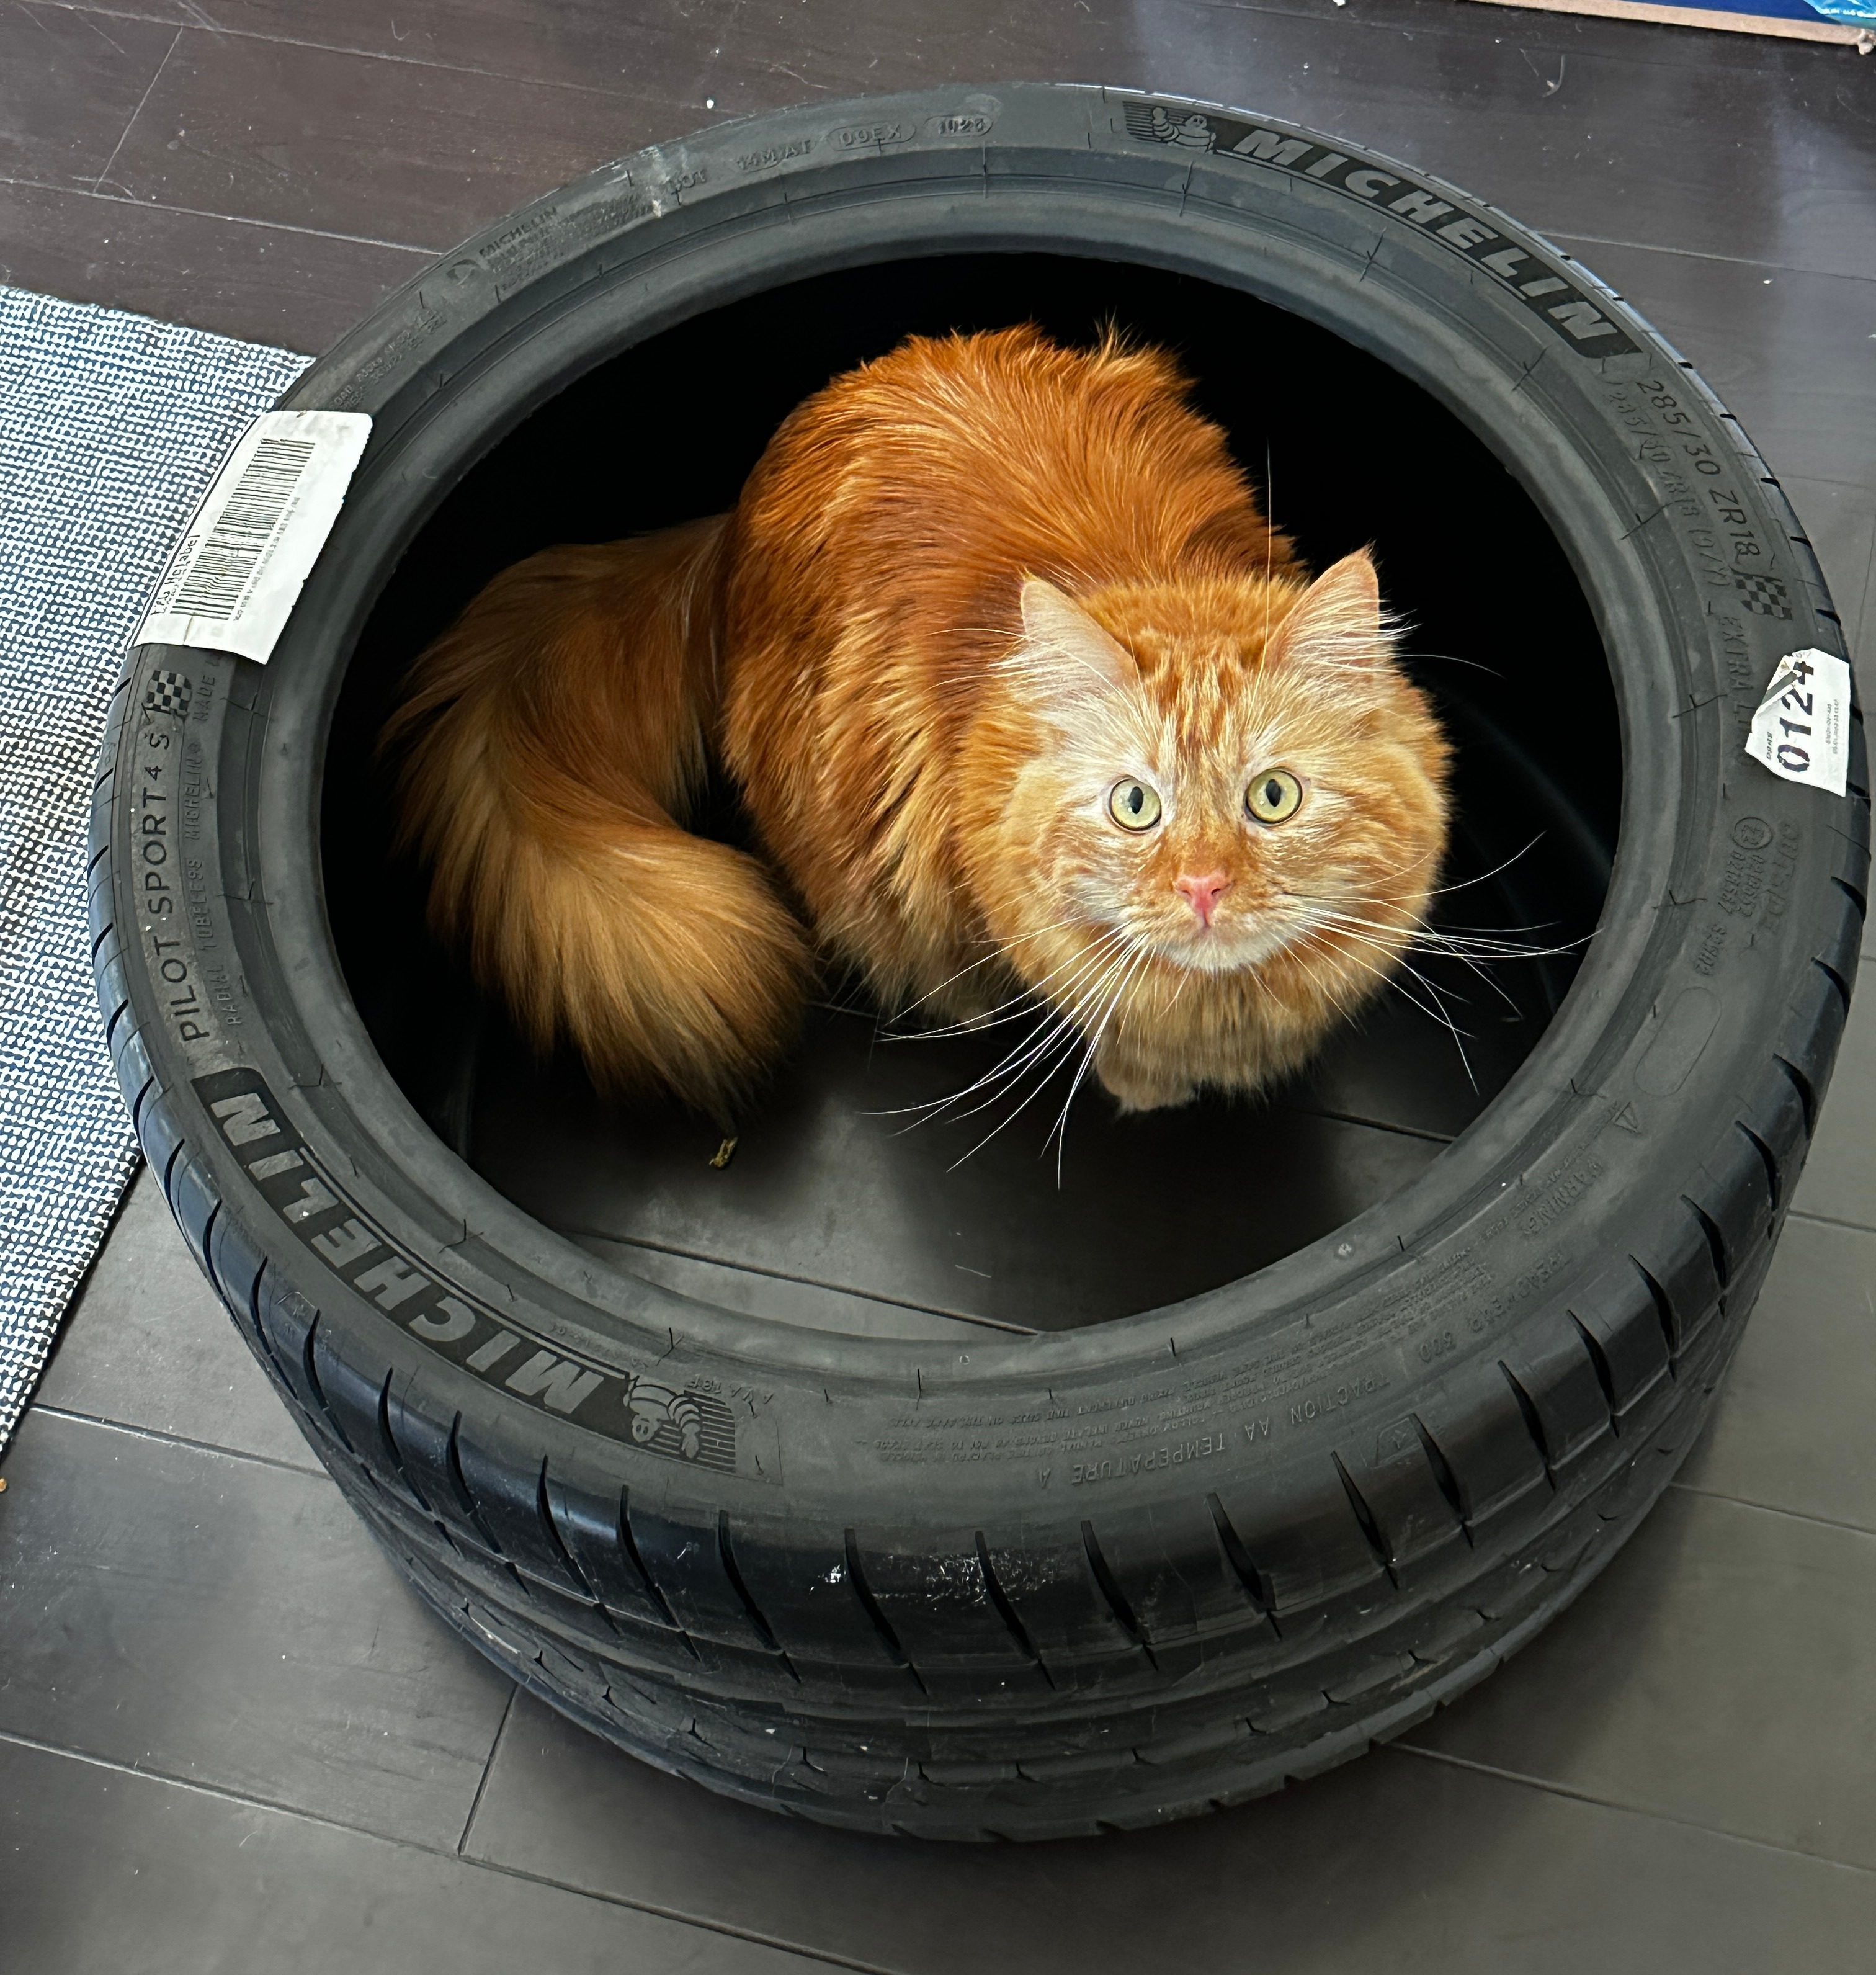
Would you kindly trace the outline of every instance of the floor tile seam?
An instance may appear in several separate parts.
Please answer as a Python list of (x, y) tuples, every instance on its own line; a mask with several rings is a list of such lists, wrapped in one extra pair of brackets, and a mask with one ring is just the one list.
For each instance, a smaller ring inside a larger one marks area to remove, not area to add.
[(1818, 1526), (1876, 1540), (1876, 1526), (1808, 1512), (1757, 1500), (1721, 1489), (1706, 1487), (1677, 1477), (1668, 1484), (1670, 1489)]
[(1876, 1226), (1839, 1217), (1825, 1214), (1793, 1204), (1789, 1211), (1789, 1218), (1868, 1234), (1876, 1234)]
[(463, 1855), (487, 1789), (503, 1739), (512, 1716), (519, 1687), (511, 1683), (508, 1696), (490, 1747), (461, 1833), (454, 1848), (458, 1857)]
[[(184, 31), (222, 38), (258, 41), (320, 52), (579, 93), (664, 107), (664, 100), (625, 90), (466, 63), (443, 61), (339, 42), (327, 42), (201, 21), (192, 21), (177, 26), (178, 38)], [(1478, 37), (1469, 27), (1451, 28), (1423, 20), (1412, 23), (1369, 19), (1357, 16), (1336, 23), (1341, 28), (1473, 43)], [(1644, 67), (1687, 73), (1690, 63), (1653, 60), (1612, 48), (1587, 49), (1559, 48), (1546, 52), (1589, 54), (1592, 58), (1627, 67)], [(1301, 8), (1255, 5), (1253, 0), (1193, 0), (1194, 5), (1222, 12), (1257, 13), (1309, 24), (1318, 18)], [(102, 18), (133, 20), (153, 25), (176, 25), (163, 17), (80, 4), (82, 0), (41, 0), (41, 3), (61, 12), (97, 14)], [(1737, 257), (1702, 254), (1700, 258), (1730, 259)], [(1791, 272), (1824, 272), (1821, 270), (1786, 268)], [(1598, 244), (1643, 245), (1607, 240)], [(1785, 263), (1743, 263), (1782, 267)]]
[(464, 1853), (460, 1862), (494, 1874), (657, 1917), (863, 1975), (904, 1975), (891, 1966), (845, 1955), (832, 1948), (818, 1947), (673, 1907), (567, 1882), (485, 1855)]
[[(141, 12), (133, 8), (101, 6), (89, 3), (90, 0), (32, 0), (32, 4), (48, 11), (97, 15), (98, 18), (136, 21), (141, 24), (178, 29), (191, 23), (177, 21), (172, 16)], [(200, 26), (206, 24), (199, 20), (192, 24)]]
[(37, 1401), (28, 1408), (28, 1416), (36, 1414), (239, 1462), (250, 1464), (308, 1479), (330, 1480), (329, 1472), (313, 1457), (304, 1465), (275, 1457), (194, 1438), (159, 1428)]
[(324, 1813), (302, 1805), (214, 1782), (119, 1759), (71, 1744), (50, 1741), (0, 1726), (0, 1745), (11, 1744), (118, 1774), (169, 1786), (232, 1804), (266, 1811), (341, 1832), (450, 1860), (458, 1855), (445, 1843), (433, 1844)]
[(1740, 268), (1832, 281), (1841, 281), (1865, 287), (1876, 284), (1876, 278), (1840, 269), (1808, 266), (1657, 242), (1595, 235), (1568, 228), (1546, 228), (1529, 221), (1526, 222), (1554, 244), (1563, 247), (1572, 243), (1591, 246), (1608, 246), (1621, 250), (1674, 255)]
[(891, 1968), (649, 1901), (564, 1881), (498, 1859), (416, 1840), (232, 1787), (130, 1763), (0, 1727), (0, 1743), (245, 1808), (262, 1810), (331, 1831), (417, 1853), (468, 1869), (534, 1885), (574, 1897), (628, 1910), (854, 1971), (856, 1975), (899, 1975)]
[(633, 91), (462, 63), (445, 61), (340, 43), (328, 43), (303, 37), (197, 20), (177, 24), (146, 15), (89, 6), (77, 0), (39, 0), (39, 4), (75, 14), (95, 13), (106, 18), (133, 19), (155, 25), (176, 25), (178, 40), (185, 34), (202, 35), (211, 40), (249, 41), (450, 74), (466, 74), (533, 87), (566, 90), (654, 107), (664, 107), (664, 100)]
[(95, 194), (108, 176), (130, 133), (143, 110), (182, 36), (184, 30), (179, 25), (175, 29), (169, 43), (153, 70), (146, 84), (104, 165), (89, 189)]
[[(1855, 609), (1854, 623), (1858, 647), (1869, 642), (1865, 628), (1868, 623), (1872, 598), (1876, 596), (1876, 539), (1873, 539), (1871, 554), (1865, 567), (1864, 579)], [(1858, 653), (1852, 650), (1851, 656), (1854, 662)]]
[[(63, 184), (15, 175), (0, 174), (0, 183), (130, 205), (143, 209), (225, 221), (232, 224), (259, 227), (408, 252), (435, 258), (448, 251), (448, 247), (386, 239), (347, 232), (333, 228), (301, 225), (277, 219), (195, 208), (101, 189), (103, 175), (90, 186)], [(1786, 264), (1758, 261), (1653, 242), (1620, 240), (1557, 230), (1544, 235), (1559, 245), (1572, 242), (1592, 245), (1606, 245), (1631, 251), (1674, 255), (1746, 268), (1771, 268), (1777, 271), (1870, 286), (1873, 278), (1838, 271), (1798, 267)], [(1862, 491), (1857, 483), (1814, 474), (1792, 476)], [(495, 80), (517, 80), (492, 71), (463, 71), (456, 72), (488, 74)], [(351, 53), (355, 51), (333, 48), (331, 52)], [(323, 44), (294, 43), (297, 45), (318, 47)], [(58, 0), (48, 0), (48, 4), (58, 4)]]
[(155, 199), (135, 197), (123, 192), (69, 185), (0, 173), (0, 185), (126, 205), (137, 210), (166, 213), (330, 240), (347, 245), (360, 245), (419, 255), (428, 261), (435, 261), (448, 248), (380, 238), (278, 220), (189, 207)]
[(1873, 490), (1868, 483), (1825, 475), (1805, 473), (1792, 475), (1780, 479), (1781, 485), (1788, 486), (1798, 481), (1809, 486), (1823, 486), (1862, 495), (1867, 498), (1871, 495)]
[(1594, 1808), (1643, 1819), (1802, 1862), (1840, 1871), (1864, 1880), (1876, 1881), (1876, 1868), (1821, 1853), (1809, 1852), (1754, 1835), (1732, 1830), (1659, 1809), (1572, 1786), (1562, 1782), (1422, 1746), (1401, 1737), (1387, 1746), (1403, 1753)]
[[(95, 1283), (107, 1247), (124, 1224), (132, 1197), (147, 1168), (147, 1161), (139, 1145), (133, 1152), (131, 1164), (93, 1257), (66, 1300), (65, 1314), (74, 1322), (80, 1306)], [(48, 1376), (57, 1353), (55, 1346), (54, 1358), (48, 1360), (44, 1374)], [(61, 1339), (71, 1333), (68, 1325), (61, 1329)]]

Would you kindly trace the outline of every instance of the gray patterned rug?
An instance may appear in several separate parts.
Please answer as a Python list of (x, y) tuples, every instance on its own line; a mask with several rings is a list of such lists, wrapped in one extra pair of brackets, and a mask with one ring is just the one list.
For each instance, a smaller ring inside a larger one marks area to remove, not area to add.
[(4, 1449), (41, 1371), (69, 1300), (99, 1245), (136, 1161), (136, 1147), (103, 1041), (90, 970), (84, 892), (89, 797), (106, 702), (126, 640), (172, 542), (237, 432), (306, 366), (304, 356), (0, 286), (0, 1449)]

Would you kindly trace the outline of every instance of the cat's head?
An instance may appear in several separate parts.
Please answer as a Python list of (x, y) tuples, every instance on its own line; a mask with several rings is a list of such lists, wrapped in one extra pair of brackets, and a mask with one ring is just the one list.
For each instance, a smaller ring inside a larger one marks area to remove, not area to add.
[(1002, 669), (1010, 704), (1027, 716), (1032, 751), (1014, 768), (1001, 830), (1008, 858), (1026, 868), (1037, 922), (1075, 922), (1178, 971), (1207, 975), (1296, 971), (1319, 961), (1362, 999), (1363, 971), (1385, 969), (1424, 910), (1445, 845), (1447, 746), (1421, 695), (1397, 668), (1372, 558), (1365, 551), (1347, 557), (1316, 580), (1218, 573), (1095, 589), (1078, 603), (1052, 583), (1031, 576), (1021, 590), (1023, 636)]

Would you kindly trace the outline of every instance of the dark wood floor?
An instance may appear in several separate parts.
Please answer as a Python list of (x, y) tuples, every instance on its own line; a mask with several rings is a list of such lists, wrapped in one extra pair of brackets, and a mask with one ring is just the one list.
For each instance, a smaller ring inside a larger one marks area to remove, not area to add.
[[(1229, 1816), (1145, 1835), (1042, 1848), (938, 1849), (843, 1838), (728, 1805), (616, 1756), (508, 1688), (416, 1608), (301, 1444), (196, 1274), (147, 1178), (138, 1181), (11, 1455), (0, 1506), (0, 1964), (11, 1970), (764, 1970), (810, 1962), (901, 1971), (1106, 1967), (1480, 1971), (1868, 1970), (1876, 1957), (1876, 1016), (1863, 998), (1781, 1253), (1711, 1432), (1648, 1526), (1575, 1609), (1510, 1667), (1401, 1747)], [(796, 100), (956, 78), (1056, 77), (1142, 84), (1235, 101), (1344, 133), (1466, 185), (1550, 233), (1635, 301), (1728, 399), (1794, 497), (1865, 664), (1876, 621), (1876, 67), (1847, 51), (1424, 0), (133, 0), (101, 8), (15, 1), (0, 11), (0, 280), (315, 351), (468, 228), (606, 158), (708, 122)]]

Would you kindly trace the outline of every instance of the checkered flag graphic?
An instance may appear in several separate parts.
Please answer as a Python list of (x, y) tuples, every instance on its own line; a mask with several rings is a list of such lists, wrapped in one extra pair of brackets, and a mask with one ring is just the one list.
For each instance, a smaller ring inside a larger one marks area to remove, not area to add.
[(1762, 616), (1789, 620), (1792, 614), (1786, 587), (1779, 578), (1769, 574), (1734, 571), (1733, 579), (1746, 610)]
[(187, 676), (171, 670), (159, 669), (153, 672), (143, 702), (146, 711), (186, 718), (189, 711), (192, 695), (192, 682)]

